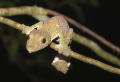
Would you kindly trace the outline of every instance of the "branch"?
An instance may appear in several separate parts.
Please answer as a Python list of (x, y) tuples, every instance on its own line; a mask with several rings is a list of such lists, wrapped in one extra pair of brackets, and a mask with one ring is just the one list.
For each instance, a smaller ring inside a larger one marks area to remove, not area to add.
[[(120, 74), (120, 69), (115, 67), (113, 67), (109, 65), (106, 64), (94, 59), (84, 56), (75, 52), (71, 51), (70, 54), (70, 56), (74, 58), (89, 64), (91, 64), (98, 67), (103, 69), (109, 72), (115, 73), (116, 74)], [(50, 47), (54, 49), (54, 50), (58, 50), (59, 49), (55, 48), (55, 44), (53, 43), (51, 43)]]
[(74, 33), (73, 40), (87, 47), (97, 54), (97, 55), (106, 60), (120, 67), (120, 59), (105, 51), (101, 48), (98, 44), (91, 40), (86, 38), (83, 36), (76, 33)]
[[(70, 56), (74, 58), (82, 61), (96, 66), (101, 68), (105, 70), (113, 73), (120, 74), (120, 69), (118, 68), (113, 67), (109, 65), (103, 63), (97, 60), (84, 56), (80, 54), (76, 53), (72, 51), (71, 50)], [(8, 25), (12, 26), (17, 29), (22, 31), (23, 27), (24, 26), (20, 24), (9, 19), (2, 17), (0, 17), (0, 22), (1, 22)], [(93, 45), (91, 46), (90, 44), (88, 47), (92, 46), (91, 47), (94, 49), (96, 49), (95, 48), (101, 49), (100, 47), (91, 41), (90, 40), (86, 40), (86, 39), (79, 35), (74, 33), (74, 38), (73, 39), (78, 42), (80, 42), (78, 43), (82, 42), (82, 39), (84, 43), (85, 41), (84, 45), (86, 45), (90, 43), (94, 44), (94, 46)], [(55, 47), (54, 43), (52, 43), (50, 47), (56, 50), (57, 50)], [(116, 60), (115, 59), (113, 56), (114, 60), (117, 61), (117, 64), (120, 60)], [(104, 51), (100, 54), (106, 54)], [(2, 20), (6, 19), (5, 20), (5, 21)], [(98, 52), (96, 51), (95, 51), (96, 53)], [(14, 24), (16, 25), (13, 25)], [(80, 39), (77, 39), (78, 38)], [(93, 47), (94, 47), (96, 47), (94, 48)]]
[[(116, 65), (120, 67), (120, 59), (114, 56), (106, 51), (103, 50), (98, 44), (93, 41), (88, 39), (81, 35), (76, 33), (74, 33), (74, 35), (72, 39), (77, 42), (87, 47), (97, 54), (98, 56)], [(40, 21), (41, 21), (41, 18), (37, 16), (38, 17), (33, 16)], [(44, 19), (46, 20), (44, 21), (46, 21), (50, 18), (48, 17)]]
[(47, 15), (47, 12), (44, 8), (35, 6), (20, 6), (22, 7), (18, 7), (4, 8), (0, 8), (0, 16), (7, 16), (20, 15), (25, 14), (34, 16), (34, 15), (38, 16), (36, 15)]
[[(105, 51), (98, 46), (100, 45), (98, 45), (94, 42), (93, 41), (86, 38), (82, 36), (75, 33), (74, 32), (73, 40), (83, 45), (88, 47), (89, 48), (99, 56), (108, 61), (118, 66), (120, 66), (120, 59)], [(28, 27), (22, 24), (20, 24), (14, 21), (7, 18), (1, 17), (0, 18), (0, 22), (8, 25), (22, 31), (24, 29), (22, 28)]]
[(45, 9), (41, 7), (34, 6), (30, 7), (32, 6), (23, 6), (21, 7), (6, 8), (0, 8), (0, 16), (8, 16), (19, 15), (26, 14), (34, 16), (45, 15), (49, 14), (52, 15), (60, 15), (64, 17), (67, 21), (83, 31), (87, 33), (97, 39), (102, 43), (109, 47), (110, 48), (118, 52), (119, 54), (120, 52), (120, 48), (116, 46), (110, 42), (106, 40), (102, 37), (96, 33), (84, 26), (72, 19), (62, 14), (56, 12), (49, 9)]
[(64, 15), (57, 12), (53, 11), (49, 9), (47, 9), (48, 14), (53, 15), (59, 15), (64, 17), (68, 22), (72, 24), (76, 27), (83, 31), (84, 32), (85, 32), (92, 36), (98, 40), (105, 45), (114, 50), (118, 52), (119, 54), (120, 52), (120, 48), (108, 41), (96, 33), (84, 26), (72, 19)]
[[(97, 66), (105, 70), (113, 73), (120, 74), (120, 69), (113, 67), (98, 61), (99, 60), (97, 60), (90, 58), (84, 56), (79, 54), (72, 51), (71, 50), (70, 56), (77, 59), (90, 64)], [(13, 27), (19, 30), (23, 30), (24, 29), (22, 28), (27, 26), (18, 23), (6, 18), (2, 17), (0, 17), (0, 22), (1, 22), (8, 25)], [(12, 12), (11, 10), (15, 10), (11, 8), (8, 8), (10, 9), (1, 13), (3, 14), (0, 14), (1, 15), (5, 14), (4, 15), (4, 16), (8, 16), (15, 15), (16, 13), (15, 12), (11, 14), (9, 13), (10, 14), (6, 13), (9, 11)], [(51, 44), (51, 48), (55, 49), (53, 48), (55, 48), (53, 44)], [(20, 11), (21, 12), (17, 13), (18, 14), (26, 14)], [(31, 11), (27, 13), (27, 14), (31, 14)], [(89, 33), (89, 29), (88, 31), (84, 30), (85, 31)], [(73, 40), (78, 41), (80, 40), (75, 40), (75, 39)], [(76, 23), (74, 22), (72, 21), (72, 23)], [(24, 8), (26, 9), (29, 7)], [(74, 36), (75, 38), (75, 33)], [(36, 15), (38, 15), (37, 13)], [(22, 10), (23, 12), (23, 9)], [(70, 23), (70, 20), (69, 21)], [(91, 31), (90, 32), (91, 34)]]
[(23, 24), (20, 24), (14, 21), (4, 17), (0, 17), (0, 22), (4, 24), (8, 25), (14, 28), (19, 30), (23, 30), (24, 27), (28, 27)]

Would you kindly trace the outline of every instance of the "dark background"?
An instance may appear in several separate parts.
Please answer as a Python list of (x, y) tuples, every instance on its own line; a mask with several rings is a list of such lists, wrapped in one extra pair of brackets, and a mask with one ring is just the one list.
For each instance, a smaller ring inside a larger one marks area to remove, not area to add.
[[(118, 0), (98, 0), (100, 1), (100, 5), (98, 8), (94, 8), (87, 5), (81, 5), (85, 16), (85, 21), (83, 22), (80, 21), (83, 25), (87, 26), (87, 27), (105, 38), (114, 44), (118, 46), (120, 46), (120, 22), (120, 14), (119, 10), (120, 8)], [(75, 82), (94, 82), (98, 81), (102, 82), (104, 81), (109, 82), (107, 81), (116, 82), (120, 82), (119, 77), (119, 75), (108, 72), (92, 65), (87, 64), (83, 62), (74, 59), (71, 60), (72, 66), (70, 70), (66, 75), (62, 74), (58, 74), (49, 70), (47, 71), (42, 71), (38, 68), (36, 67), (30, 68), (30, 72), (33, 72), (34, 75), (39, 78), (40, 81), (45, 82), (64, 82), (68, 81)], [(14, 64), (10, 64), (9, 60), (8, 59), (8, 54), (5, 50), (5, 49), (1, 42), (0, 46), (1, 50), (0, 59), (0, 82), (21, 82), (25, 81), (26, 82), (30, 82), (30, 79), (26, 78), (28, 77), (24, 75), (23, 71), (20, 70), (19, 67)], [(79, 45), (73, 41), (73, 42), (71, 45), (72, 50), (73, 50), (80, 53), (85, 55), (96, 59), (106, 63), (112, 65), (112, 64), (98, 57), (97, 55), (87, 48), (81, 45)], [(73, 9), (70, 6), (66, 5), (64, 6), (56, 9), (52, 9), (76, 20), (79, 21), (78, 17), (77, 16)], [(41, 1), (37, 0), (24, 0), (19, 3), (16, 4), (16, 6), (31, 6), (35, 5), (40, 6), (47, 8), (49, 8), (46, 4)], [(71, 25), (71, 27), (73, 27), (75, 31), (86, 37), (95, 41), (104, 49), (109, 52), (119, 57), (118, 53), (114, 52), (115, 51), (107, 47), (89, 35), (85, 33), (80, 30), (78, 32), (78, 29)], [(27, 19), (22, 20), (24, 21), (20, 20), (23, 22), (27, 21)], [(19, 18), (23, 19), (20, 17), (19, 17)], [(30, 24), (27, 22), (26, 22), (26, 23)], [(47, 70), (47, 67), (46, 68)]]

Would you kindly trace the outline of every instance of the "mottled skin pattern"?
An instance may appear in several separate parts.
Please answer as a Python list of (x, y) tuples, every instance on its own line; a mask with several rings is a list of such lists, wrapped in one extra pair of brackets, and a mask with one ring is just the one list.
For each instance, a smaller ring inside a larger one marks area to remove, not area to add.
[[(65, 56), (69, 56), (69, 53), (70, 49), (68, 45), (69, 44), (73, 34), (73, 29), (71, 28), (69, 28), (69, 26), (67, 22), (63, 17), (59, 16), (55, 16), (51, 18), (43, 24), (42, 22), (39, 22), (33, 25), (27, 29), (25, 28), (23, 31), (23, 33), (30, 34), (28, 35), (32, 37), (29, 37), (29, 38), (27, 42), (27, 46), (26, 44), (27, 49), (30, 53), (33, 52), (37, 51), (42, 49), (48, 45), (56, 38), (59, 36), (59, 39), (56, 41), (59, 41), (59, 44), (55, 44), (57, 45), (54, 47), (58, 48), (58, 52), (61, 54), (64, 54)], [(41, 41), (43, 41), (42, 40), (44, 36), (45, 41), (44, 43), (42, 42), (41, 43), (40, 40), (41, 37)], [(43, 32), (45, 33), (40, 33), (40, 31)], [(38, 38), (38, 37), (39, 35), (39, 39), (36, 38)], [(38, 42), (37, 40), (38, 40), (39, 40)], [(38, 44), (39, 42), (39, 46)], [(37, 29), (34, 29), (35, 28)], [(37, 32), (34, 32), (35, 31)]]
[(48, 43), (51, 43), (50, 35), (46, 32), (44, 31), (38, 30), (34, 30), (30, 32), (32, 33), (29, 34), (29, 37), (27, 41), (26, 47), (29, 52), (30, 53), (35, 52), (44, 48), (50, 44)]
[[(50, 44), (52, 42), (54, 42), (55, 43), (55, 47), (57, 48), (59, 53), (54, 59), (52, 63), (52, 64), (57, 70), (62, 72), (62, 73), (66, 74), (68, 70), (68, 68), (70, 65), (70, 57), (68, 57), (69, 55), (70, 49), (69, 44), (71, 40), (73, 33), (73, 29), (69, 28), (69, 26), (66, 20), (60, 16), (55, 16), (51, 18), (43, 24), (43, 22), (39, 22), (35, 24), (30, 27), (27, 28), (27, 27), (23, 29), (22, 33), (27, 34), (25, 35), (29, 35), (29, 39), (27, 41), (26, 47), (29, 52), (30, 53), (35, 52), (44, 48)], [(55, 39), (55, 42), (54, 41)]]

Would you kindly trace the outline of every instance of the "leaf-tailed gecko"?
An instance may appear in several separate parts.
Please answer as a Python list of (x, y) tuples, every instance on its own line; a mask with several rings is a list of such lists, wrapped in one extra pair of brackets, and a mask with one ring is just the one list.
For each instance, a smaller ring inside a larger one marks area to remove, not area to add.
[(26, 28), (24, 28), (22, 32), (25, 34), (29, 35), (29, 40), (28, 38), (26, 47), (29, 52), (30, 53), (40, 50), (44, 48), (50, 44), (51, 42), (55, 41), (56, 45), (55, 47), (58, 49), (59, 54), (62, 54), (66, 56), (69, 56), (69, 50), (70, 52), (69, 44), (71, 40), (73, 33), (73, 29), (71, 28), (69, 28), (69, 26), (67, 22), (63, 17), (59, 16), (55, 16), (51, 18), (43, 24), (43, 22), (39, 22), (35, 24), (30, 27)]
[[(51, 18), (43, 24), (43, 22), (39, 22), (35, 24), (30, 27), (24, 28), (22, 32), (25, 34), (29, 35), (29, 39), (27, 41), (26, 47), (29, 52), (30, 53), (40, 50), (44, 48), (50, 44), (52, 42), (56, 43), (55, 47), (58, 49), (59, 55), (56, 56), (53, 61), (52, 64), (57, 70), (63, 72), (65, 74), (67, 72), (68, 68), (70, 65), (70, 57), (68, 57), (69, 55), (70, 49), (69, 44), (72, 38), (73, 33), (73, 29), (71, 28), (69, 28), (69, 26), (67, 22), (63, 17), (59, 16), (55, 16)], [(63, 54), (64, 56), (60, 55)], [(64, 57), (65, 55), (67, 57)]]

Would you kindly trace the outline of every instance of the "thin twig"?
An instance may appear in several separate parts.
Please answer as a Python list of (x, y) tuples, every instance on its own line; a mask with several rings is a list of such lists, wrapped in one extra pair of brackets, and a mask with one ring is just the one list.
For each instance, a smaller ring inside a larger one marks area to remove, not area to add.
[(32, 6), (23, 6), (21, 7), (6, 8), (0, 8), (0, 16), (8, 16), (19, 15), (26, 14), (34, 16), (37, 15), (35, 16), (40, 15), (44, 15), (48, 14), (53, 15), (61, 15), (62, 16), (69, 22), (83, 31), (87, 33), (97, 39), (102, 43), (114, 50), (118, 52), (119, 54), (120, 52), (120, 48), (116, 46), (99, 35), (91, 30), (84, 26), (72, 19), (62, 14), (56, 12), (49, 9), (45, 9), (41, 7), (34, 6), (30, 7)]
[[(117, 74), (120, 74), (120, 69), (115, 67), (109, 66), (111, 65), (108, 65), (97, 60), (84, 56), (75, 52), (71, 51), (70, 54), (70, 56), (74, 58), (89, 64), (91, 64), (98, 67), (103, 69), (109, 72)], [(58, 50), (55, 46), (55, 44), (53, 43), (51, 43), (50, 47), (56, 50)]]
[(73, 40), (87, 47), (97, 54), (97, 55), (106, 60), (120, 67), (120, 59), (114, 56), (110, 53), (106, 51), (103, 50), (98, 44), (91, 40), (86, 38), (83, 36), (79, 34), (75, 33), (74, 32)]
[(120, 52), (120, 48), (108, 41), (107, 40), (96, 33), (84, 26), (72, 19), (64, 15), (49, 9), (47, 9), (48, 14), (53, 15), (59, 15), (64, 17), (67, 21), (75, 26), (81, 30), (87, 33), (92, 36), (98, 40), (102, 43), (109, 47), (110, 48), (118, 52), (119, 54)]
[[(113, 73), (120, 74), (120, 69), (108, 65), (103, 63), (96, 60), (95, 59), (89, 58), (82, 55), (78, 54), (72, 51), (71, 51), (70, 55), (72, 57), (85, 62), (97, 66), (103, 69)], [(0, 17), (0, 22), (4, 23), (5, 24), (9, 25), (17, 29), (18, 29), (22, 31), (23, 28), (23, 25), (18, 24), (18, 25), (14, 25), (14, 24), (17, 24), (17, 22), (14, 23), (14, 21), (11, 20), (8, 20), (9, 22), (7, 22), (7, 18), (5, 19), (6, 20), (6, 22), (4, 21), (2, 22), (3, 19), (3, 17)], [(53, 49), (55, 49), (55, 47), (52, 46)], [(10, 21), (12, 21), (12, 23)], [(11, 23), (11, 24), (10, 24)]]
[(40, 15), (47, 15), (47, 13), (46, 9), (42, 8), (43, 7), (31, 6), (20, 6), (22, 7), (18, 7), (4, 8), (0, 8), (0, 16), (8, 16), (21, 15), (25, 14), (30, 15), (37, 15), (35, 16)]
[[(114, 56), (108, 52), (103, 50), (98, 44), (93, 41), (88, 39), (83, 36), (81, 36), (81, 35), (74, 32), (74, 35), (72, 39), (77, 42), (87, 47), (97, 54), (98, 56), (116, 65), (120, 67), (120, 59)], [(40, 22), (40, 19), (39, 18), (35, 18), (38, 19)], [(50, 18), (46, 19), (46, 22), (48, 19)]]
[(2, 23), (10, 26), (14, 28), (22, 31), (24, 27), (28, 27), (26, 25), (22, 24), (20, 24), (10, 19), (4, 17), (0, 17), (0, 23)]

